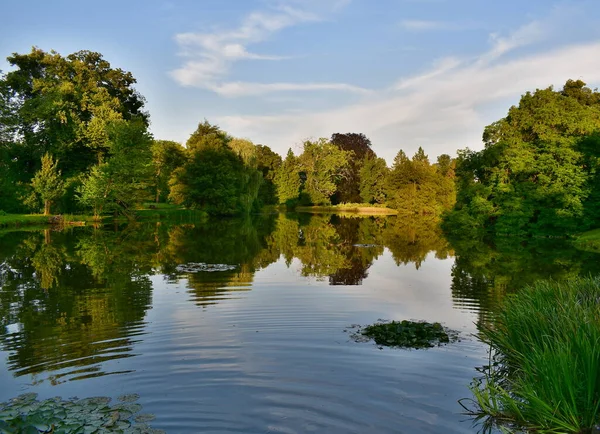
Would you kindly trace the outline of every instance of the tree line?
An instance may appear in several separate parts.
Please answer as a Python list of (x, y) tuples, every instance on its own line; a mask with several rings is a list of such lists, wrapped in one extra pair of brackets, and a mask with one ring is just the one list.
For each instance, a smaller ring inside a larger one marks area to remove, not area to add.
[(204, 119), (183, 146), (175, 141), (155, 140), (149, 132), (149, 114), (144, 110), (145, 100), (134, 87), (136, 81), (131, 73), (113, 67), (98, 52), (82, 51), (66, 56), (33, 48), (30, 53), (9, 55), (8, 61), (14, 70), (0, 75), (0, 182), (0, 210), (7, 212), (81, 213), (90, 212), (97, 216), (110, 213), (127, 214), (144, 202), (168, 202), (216, 215), (244, 214), (267, 205), (326, 205), (351, 202), (387, 205), (406, 213), (437, 214), (450, 208), (454, 201), (454, 162), (447, 154), (439, 157), (437, 163), (431, 164), (422, 149), (410, 160), (401, 150), (391, 168), (373, 152), (370, 140), (361, 133), (333, 134), (331, 139), (305, 140), (301, 155), (296, 156), (291, 151), (283, 158), (266, 146), (232, 136)]

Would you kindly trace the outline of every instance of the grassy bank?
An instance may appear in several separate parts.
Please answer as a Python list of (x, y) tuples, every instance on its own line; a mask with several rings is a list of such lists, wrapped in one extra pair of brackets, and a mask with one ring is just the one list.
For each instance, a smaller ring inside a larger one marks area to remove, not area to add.
[(373, 206), (366, 204), (337, 204), (339, 205), (323, 206), (299, 206), (294, 209), (298, 212), (319, 213), (335, 213), (340, 214), (347, 213), (351, 214), (374, 215), (397, 215), (399, 211), (382, 206)]
[(48, 216), (33, 214), (28, 215), (22, 214), (0, 214), (0, 228), (10, 228), (26, 226), (30, 226), (37, 225), (37, 226), (49, 224), (49, 218)]
[(491, 325), (480, 328), (481, 339), (489, 344), (492, 356), (490, 366), (484, 369), (485, 377), (476, 380), (472, 387), (476, 405), (474, 412), (480, 416), (489, 416), (489, 421), (510, 425), (537, 432), (556, 433), (589, 433), (600, 421), (600, 278), (584, 278), (560, 283), (543, 281), (525, 289), (507, 300)]

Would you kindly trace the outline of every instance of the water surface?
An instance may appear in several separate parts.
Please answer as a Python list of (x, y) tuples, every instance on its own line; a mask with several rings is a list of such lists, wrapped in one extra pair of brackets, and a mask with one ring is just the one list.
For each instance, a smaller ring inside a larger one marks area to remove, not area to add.
[[(478, 428), (464, 415), (456, 400), (470, 396), (467, 387), (486, 358), (486, 349), (472, 337), (478, 322), (486, 321), (503, 296), (540, 277), (564, 278), (597, 271), (599, 255), (572, 250), (565, 242), (538, 240), (518, 243), (507, 239), (494, 246), (472, 240), (450, 243), (443, 238), (434, 222), (409, 220), (394, 217), (346, 218), (323, 215), (279, 215), (243, 220), (226, 220), (194, 225), (141, 224), (115, 227), (0, 233), (0, 402), (24, 392), (38, 392), (42, 398), (54, 396), (116, 396), (126, 393), (140, 393), (144, 411), (157, 415), (151, 426), (173, 433), (306, 433), (453, 433), (476, 432)], [(428, 350), (379, 349), (375, 344), (353, 342), (347, 330), (353, 324), (369, 324), (379, 319), (439, 321), (461, 332), (461, 342)], [(210, 272), (200, 263), (229, 265), (233, 268)]]

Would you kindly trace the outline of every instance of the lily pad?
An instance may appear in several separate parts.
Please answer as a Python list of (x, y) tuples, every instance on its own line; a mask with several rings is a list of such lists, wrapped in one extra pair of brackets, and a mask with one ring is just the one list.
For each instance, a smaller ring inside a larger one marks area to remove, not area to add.
[(38, 394), (25, 394), (0, 404), (0, 433), (24, 433), (28, 434), (51, 433), (57, 434), (80, 433), (98, 434), (107, 433), (158, 433), (162, 431), (150, 428), (145, 422), (153, 420), (155, 416), (148, 414), (135, 415), (141, 411), (142, 407), (139, 403), (134, 403), (140, 396), (136, 394), (123, 395), (119, 397), (120, 403), (110, 406), (111, 397), (93, 397), (81, 399), (74, 398), (63, 400), (59, 398), (54, 398), (41, 401), (36, 400)]
[(352, 337), (359, 342), (374, 340), (377, 345), (404, 348), (411, 348), (416, 349), (429, 348), (457, 341), (459, 333), (444, 327), (438, 322), (430, 323), (423, 321), (380, 321), (368, 326), (352, 326), (357, 331), (352, 333)]

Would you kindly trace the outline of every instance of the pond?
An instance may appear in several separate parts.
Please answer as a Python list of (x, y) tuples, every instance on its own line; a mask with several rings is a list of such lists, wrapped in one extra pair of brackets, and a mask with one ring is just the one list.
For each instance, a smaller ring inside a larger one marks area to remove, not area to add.
[[(464, 414), (457, 401), (470, 395), (467, 386), (487, 359), (486, 348), (472, 336), (505, 295), (540, 277), (560, 279), (597, 272), (600, 267), (600, 254), (575, 250), (562, 240), (500, 240), (493, 246), (476, 240), (446, 241), (434, 222), (393, 217), (350, 218), (327, 215), (281, 214), (242, 220), (223, 220), (199, 224), (144, 223), (98, 228), (81, 227), (63, 231), (0, 231), (0, 402), (26, 392), (38, 393), (40, 398), (139, 395), (139, 403), (157, 418), (150, 424), (171, 433), (399, 433), (475, 433), (480, 428)], [(373, 323), (380, 319), (435, 321), (460, 332), (460, 342), (423, 350), (404, 350), (357, 342), (350, 337), (351, 325)]]

